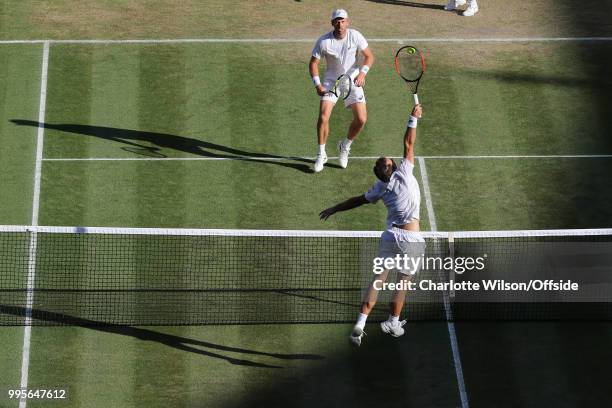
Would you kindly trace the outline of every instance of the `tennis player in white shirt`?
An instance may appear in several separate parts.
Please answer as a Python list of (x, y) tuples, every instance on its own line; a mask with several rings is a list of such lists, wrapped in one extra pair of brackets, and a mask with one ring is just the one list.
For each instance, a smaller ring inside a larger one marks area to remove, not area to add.
[[(378, 180), (366, 194), (353, 197), (321, 212), (320, 219), (325, 220), (335, 213), (352, 209), (368, 203), (375, 203), (381, 198), (388, 211), (387, 220), (387, 228), (381, 236), (378, 257), (393, 257), (397, 254), (407, 253), (418, 256), (425, 250), (424, 241), (420, 233), (419, 219), (421, 197), (419, 185), (413, 173), (414, 165), (414, 149), (417, 123), (422, 114), (421, 105), (416, 105), (412, 110), (404, 137), (404, 156), (398, 167), (392, 158), (382, 157), (377, 160), (374, 168), (374, 172)], [(391, 300), (389, 319), (380, 325), (383, 332), (395, 337), (403, 336), (404, 332), (403, 326), (406, 321), (400, 321), (399, 317), (405, 301), (406, 290), (396, 290)], [(356, 346), (360, 346), (367, 318), (376, 302), (378, 292), (372, 283), (367, 290), (360, 308), (360, 312), (356, 323), (350, 336), (351, 343)], [(408, 280), (416, 271), (399, 270), (399, 280)], [(388, 271), (386, 271), (376, 279), (384, 280)]]
[[(347, 73), (354, 79), (354, 85), (348, 98), (344, 101), (345, 107), (350, 107), (353, 113), (353, 120), (349, 127), (347, 137), (337, 143), (340, 166), (345, 169), (348, 164), (348, 160), (351, 144), (364, 127), (367, 119), (366, 101), (363, 89), (366, 75), (374, 62), (374, 57), (364, 36), (356, 30), (348, 28), (350, 23), (347, 12), (341, 8), (332, 13), (331, 23), (334, 31), (329, 32), (318, 39), (313, 49), (309, 65), (309, 70), (317, 93), (320, 97), (320, 106), (317, 126), (318, 152), (314, 167), (314, 172), (320, 172), (327, 161), (326, 146), (329, 133), (329, 122), (332, 110), (338, 100), (334, 94), (328, 92), (340, 75)], [(319, 78), (319, 61), (325, 57), (326, 69), (323, 79)], [(364, 57), (363, 65), (357, 66), (357, 56), (360, 51)]]

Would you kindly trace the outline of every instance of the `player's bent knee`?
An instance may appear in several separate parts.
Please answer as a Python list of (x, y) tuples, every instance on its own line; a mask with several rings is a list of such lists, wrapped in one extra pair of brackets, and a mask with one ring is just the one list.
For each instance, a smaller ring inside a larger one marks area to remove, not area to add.
[(365, 126), (365, 125), (367, 121), (367, 116), (363, 115), (364, 116), (361, 115), (356, 117), (355, 116), (354, 121), (355, 125), (357, 125), (361, 127)]
[(330, 110), (321, 110), (318, 115), (319, 121), (329, 121), (332, 111)]

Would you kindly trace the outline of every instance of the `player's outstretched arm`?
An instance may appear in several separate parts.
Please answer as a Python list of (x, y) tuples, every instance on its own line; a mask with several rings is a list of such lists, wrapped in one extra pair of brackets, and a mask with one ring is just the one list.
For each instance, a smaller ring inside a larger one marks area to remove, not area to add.
[(422, 108), (420, 104), (414, 106), (408, 121), (406, 131), (404, 137), (404, 158), (408, 160), (414, 165), (414, 147), (416, 139), (416, 130), (418, 119), (420, 119), (422, 115)]
[(326, 220), (333, 214), (337, 212), (350, 210), (358, 207), (365, 204), (370, 203), (365, 197), (365, 195), (356, 196), (351, 198), (332, 207), (326, 209), (322, 211), (319, 215), (321, 220)]

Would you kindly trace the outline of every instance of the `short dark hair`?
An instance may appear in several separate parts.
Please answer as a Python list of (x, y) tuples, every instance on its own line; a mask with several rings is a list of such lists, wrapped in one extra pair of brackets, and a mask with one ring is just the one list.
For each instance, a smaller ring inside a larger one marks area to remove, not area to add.
[[(390, 178), (393, 173), (397, 168), (395, 161), (391, 158), (386, 157), (382, 156), (384, 157), (380, 157), (376, 160), (375, 165), (373, 169), (375, 176), (380, 180), (386, 183), (390, 181)], [(383, 172), (379, 170), (379, 166), (384, 163), (387, 159), (391, 160), (392, 164), (392, 167), (390, 172)]]

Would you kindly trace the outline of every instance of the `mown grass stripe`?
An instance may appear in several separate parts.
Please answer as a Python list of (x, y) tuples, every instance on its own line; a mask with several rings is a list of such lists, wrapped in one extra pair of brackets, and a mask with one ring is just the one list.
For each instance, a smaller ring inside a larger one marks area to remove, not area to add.
[[(185, 38), (183, 39), (67, 39), (63, 40), (55, 39), (13, 40), (0, 40), (0, 45), (5, 44), (40, 44), (46, 42), (54, 44), (170, 44), (193, 43), (252, 43), (256, 44), (283, 43), (314, 43), (317, 38), (297, 38), (293, 39), (289, 38)], [(493, 37), (489, 38), (434, 38), (374, 38), (368, 39), (368, 42), (389, 42), (393, 43), (424, 42), (446, 42), (450, 43), (483, 42), (607, 42), (612, 41), (612, 37), (501, 37), (497, 38)]]

